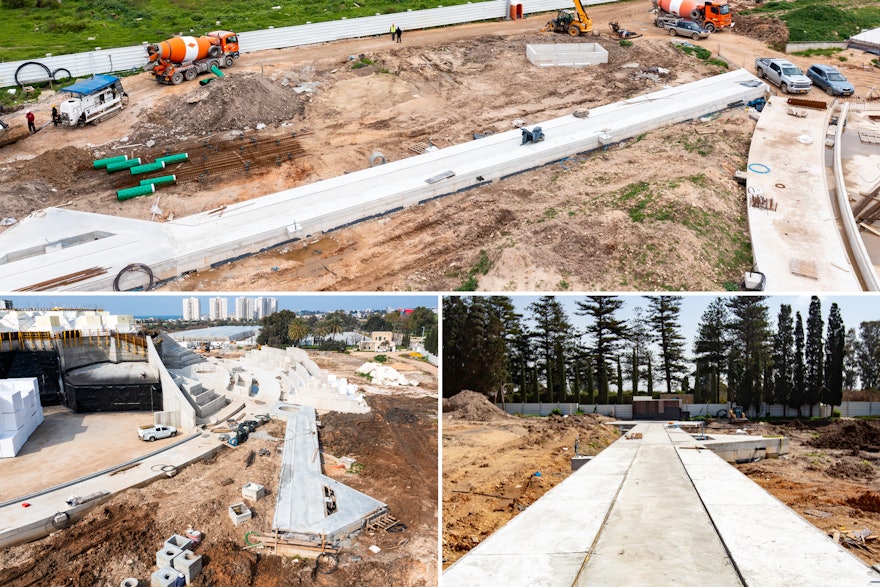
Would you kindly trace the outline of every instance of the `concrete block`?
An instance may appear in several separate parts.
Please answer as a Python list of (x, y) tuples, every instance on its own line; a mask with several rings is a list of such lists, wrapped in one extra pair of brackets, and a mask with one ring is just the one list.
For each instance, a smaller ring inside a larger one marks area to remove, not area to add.
[(244, 523), (252, 517), (252, 512), (243, 502), (230, 505), (228, 509), (229, 515), (235, 526), (239, 526)]
[(0, 413), (7, 414), (16, 412), (22, 409), (23, 406), (22, 401), (21, 391), (3, 390), (5, 391), (0, 391)]
[(21, 409), (20, 409), (13, 413), (4, 413), (0, 414), (0, 432), (6, 431), (7, 432), (14, 432), (23, 428), (27, 420), (27, 414)]
[(175, 557), (181, 554), (182, 550), (175, 546), (166, 544), (163, 548), (156, 552), (156, 563), (158, 567), (174, 567), (172, 562)]
[(173, 559), (173, 566), (178, 572), (183, 573), (186, 579), (187, 585), (191, 584), (192, 580), (202, 571), (202, 557), (188, 550), (185, 550)]
[(182, 550), (192, 550), (195, 545), (195, 541), (187, 537), (175, 534), (165, 541), (163, 548), (173, 547)]
[(242, 496), (246, 499), (253, 501), (257, 501), (266, 495), (265, 486), (256, 483), (248, 482), (242, 489)]
[(139, 587), (139, 580), (136, 578), (126, 578), (120, 583), (120, 587)]
[(150, 587), (174, 587), (179, 570), (178, 572), (173, 568), (169, 566), (160, 566), (159, 570), (151, 574)]

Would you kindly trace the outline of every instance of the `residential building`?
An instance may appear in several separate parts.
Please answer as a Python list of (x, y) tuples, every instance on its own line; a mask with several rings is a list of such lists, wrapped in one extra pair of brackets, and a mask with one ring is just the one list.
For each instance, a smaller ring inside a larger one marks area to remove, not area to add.
[(196, 297), (192, 297), (188, 298), (183, 298), (182, 301), (183, 308), (182, 313), (182, 317), (184, 321), (198, 320), (201, 316), (200, 311), (200, 300)]

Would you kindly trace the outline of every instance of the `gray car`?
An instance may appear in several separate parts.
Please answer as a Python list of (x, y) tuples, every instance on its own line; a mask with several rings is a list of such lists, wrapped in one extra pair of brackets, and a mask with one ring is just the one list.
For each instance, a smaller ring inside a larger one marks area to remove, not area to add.
[(837, 69), (832, 66), (819, 64), (814, 64), (807, 70), (806, 75), (811, 79), (815, 86), (824, 90), (828, 94), (832, 96), (851, 96), (854, 92), (854, 87)]
[(663, 23), (661, 26), (667, 30), (671, 36), (678, 36), (689, 37), (695, 40), (707, 38), (711, 33), (692, 20), (684, 19), (678, 19), (674, 21)]

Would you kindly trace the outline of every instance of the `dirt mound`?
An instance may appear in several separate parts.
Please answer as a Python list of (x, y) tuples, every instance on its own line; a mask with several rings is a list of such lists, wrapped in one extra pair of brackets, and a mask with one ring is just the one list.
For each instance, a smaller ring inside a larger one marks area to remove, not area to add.
[(821, 435), (807, 443), (815, 448), (836, 449), (845, 449), (862, 450), (870, 452), (880, 452), (880, 422), (863, 420), (836, 422), (818, 430)]
[(789, 31), (785, 22), (779, 19), (768, 17), (738, 14), (734, 13), (735, 28), (732, 29), (734, 33), (756, 39), (766, 43), (771, 47), (777, 49), (783, 49), (788, 42), (789, 38)]
[(88, 150), (70, 146), (58, 149), (50, 150), (36, 157), (13, 165), (13, 172), (11, 179), (22, 181), (42, 181), (56, 188), (66, 188), (82, 177), (83, 171), (91, 169), (92, 163), (94, 159)]
[(255, 73), (241, 73), (217, 79), (206, 86), (195, 89), (180, 97), (165, 100), (150, 116), (151, 122), (164, 127), (171, 127), (179, 134), (199, 134), (255, 127), (260, 124), (273, 125), (300, 118), (304, 110), (303, 102), (292, 89)]
[(847, 499), (847, 504), (865, 511), (868, 511), (880, 513), (880, 493), (868, 491), (858, 496)]
[(396, 407), (389, 409), (385, 415), (385, 421), (389, 423), (400, 424), (414, 424), (418, 421), (418, 417), (408, 410)]
[(850, 462), (842, 461), (834, 464), (827, 469), (826, 473), (831, 476), (836, 478), (851, 479), (865, 479), (870, 480), (874, 478), (875, 474), (875, 469), (871, 464), (864, 462)]
[(443, 400), (443, 411), (445, 416), (451, 419), (475, 421), (495, 421), (513, 418), (491, 403), (485, 395), (472, 391), (464, 390), (459, 393)]

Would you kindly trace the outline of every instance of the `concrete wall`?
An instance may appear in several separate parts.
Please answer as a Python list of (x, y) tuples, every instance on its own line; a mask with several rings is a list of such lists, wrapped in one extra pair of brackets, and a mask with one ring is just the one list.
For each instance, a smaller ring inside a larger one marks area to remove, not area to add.
[(528, 59), (533, 65), (541, 67), (555, 67), (559, 66), (570, 67), (583, 67), (601, 64), (608, 62), (608, 53), (599, 43), (571, 43), (569, 44), (529, 44), (526, 48), (526, 54)]
[(183, 392), (180, 391), (171, 375), (164, 366), (154, 345), (151, 338), (147, 336), (148, 362), (157, 370), (162, 391), (163, 401), (162, 412), (154, 413), (154, 420), (156, 424), (169, 425), (173, 426), (185, 434), (191, 432), (196, 426), (196, 413), (194, 408), (189, 402)]
[[(315, 44), (337, 40), (388, 34), (391, 23), (397, 24), (406, 32), (422, 29), (507, 17), (511, 3), (507, 0), (494, 0), (487, 2), (476, 2), (463, 5), (381, 15), (254, 31), (241, 32), (239, 36), (241, 52), (245, 53), (264, 50)], [(51, 73), (65, 67), (74, 77), (83, 77), (98, 73), (119, 72), (141, 68), (147, 61), (145, 46), (135, 46), (55, 56), (31, 60), (44, 64)], [(559, 8), (571, 8), (571, 0), (528, 0), (521, 3), (525, 14), (553, 11)], [(0, 87), (14, 86), (15, 70), (26, 61), (0, 63)], [(609, 3), (616, 0), (588, 0), (582, 3), (588, 6)], [(30, 70), (42, 72), (42, 68), (34, 67), (22, 71), (23, 75)], [(165, 39), (151, 38), (144, 42), (157, 42)]]
[(786, 44), (785, 53), (792, 53), (814, 49), (827, 49), (831, 48), (843, 50), (847, 48), (848, 44), (847, 42), (792, 42)]
[(36, 378), (0, 379), (0, 458), (8, 458), (15, 457), (29, 437), (43, 421), (43, 412), (40, 402), (38, 382)]

